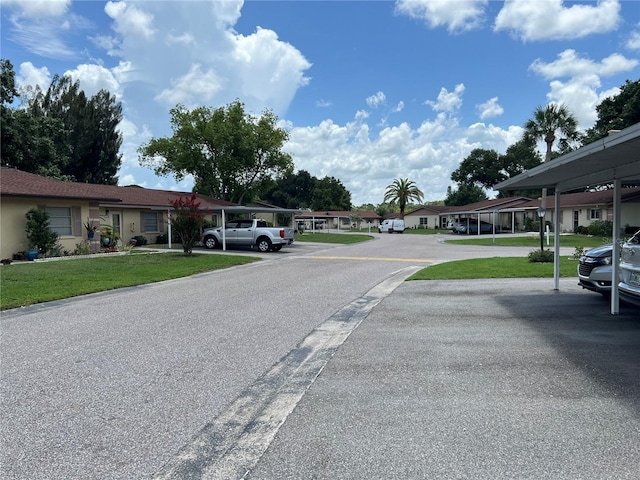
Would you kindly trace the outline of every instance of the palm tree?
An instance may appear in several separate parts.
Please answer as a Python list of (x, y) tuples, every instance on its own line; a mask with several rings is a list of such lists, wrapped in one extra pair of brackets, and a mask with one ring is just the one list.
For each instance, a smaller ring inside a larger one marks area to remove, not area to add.
[(404, 213), (407, 203), (414, 199), (418, 202), (421, 202), (424, 194), (418, 188), (414, 182), (408, 179), (395, 179), (392, 184), (387, 186), (384, 198), (384, 203), (389, 201), (393, 202), (397, 201), (400, 208), (400, 217), (404, 219)]
[(560, 140), (560, 145), (563, 150), (570, 141), (575, 141), (579, 139), (579, 134), (577, 130), (577, 121), (565, 105), (550, 104), (545, 107), (538, 106), (534, 113), (534, 118), (529, 120), (525, 125), (524, 139), (536, 142), (543, 139), (547, 147), (546, 151), (545, 162), (550, 161), (552, 156), (552, 149), (553, 145), (556, 140), (556, 132), (559, 131), (563, 136)]
[[(525, 125), (524, 139), (530, 141), (536, 142), (543, 139), (546, 144), (546, 149), (545, 162), (552, 160), (552, 147), (556, 140), (556, 132), (559, 131), (562, 136), (559, 141), (560, 146), (563, 151), (568, 146), (569, 142), (578, 140), (580, 136), (577, 130), (577, 120), (569, 111), (565, 105), (550, 104), (545, 107), (538, 106), (534, 112), (534, 118), (529, 120)], [(542, 191), (542, 208), (546, 207), (546, 187)]]

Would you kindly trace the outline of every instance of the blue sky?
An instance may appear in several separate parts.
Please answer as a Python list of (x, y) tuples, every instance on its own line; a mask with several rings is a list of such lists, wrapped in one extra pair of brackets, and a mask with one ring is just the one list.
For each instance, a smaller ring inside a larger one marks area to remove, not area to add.
[(612, 0), (572, 2), (557, 0), (513, 0), (508, 2), (479, 0), (341, 1), (141, 1), (1, 0), (1, 56), (13, 62), (19, 87), (39, 85), (46, 90), (54, 74), (70, 74), (90, 96), (103, 87), (118, 97), (124, 108), (121, 184), (190, 191), (193, 179), (176, 182), (173, 177), (158, 177), (138, 163), (137, 148), (151, 138), (170, 135), (169, 109), (180, 103), (188, 107), (206, 106), (216, 108), (239, 98), (251, 114), (272, 109), (291, 136), (284, 150), (292, 154), (296, 168), (306, 170), (316, 177), (334, 176), (351, 192), (353, 205), (381, 204), (386, 186), (396, 178), (411, 178), (425, 194), (425, 201), (444, 200), (451, 174), (474, 147), (503, 151), (521, 137), (522, 127), (537, 107), (553, 102), (566, 104), (584, 130), (592, 126), (597, 118), (595, 108), (602, 99), (615, 94), (625, 81), (640, 79), (640, 2)]

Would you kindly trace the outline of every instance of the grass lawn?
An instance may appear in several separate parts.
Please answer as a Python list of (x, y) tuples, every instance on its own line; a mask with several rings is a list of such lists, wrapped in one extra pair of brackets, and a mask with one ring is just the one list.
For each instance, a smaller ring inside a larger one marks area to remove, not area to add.
[[(505, 236), (495, 235), (495, 242), (491, 235), (473, 236), (461, 236), (451, 235), (452, 238), (447, 239), (445, 243), (496, 246), (526, 246), (540, 249), (540, 236), (534, 234), (525, 236)], [(583, 247), (590, 248), (613, 242), (611, 238), (593, 237), (582, 235), (562, 235), (560, 239), (560, 247)], [(554, 245), (554, 237), (551, 235), (549, 239), (550, 243), (547, 247), (546, 236), (544, 240), (544, 249), (551, 249)]]
[[(425, 268), (408, 278), (408, 280), (469, 279), (492, 278), (553, 278), (553, 263), (530, 263), (527, 257), (492, 257), (494, 258), (472, 259), (454, 261), (438, 264)], [(577, 277), (577, 269), (578, 261), (567, 257), (560, 257), (560, 277)]]
[(162, 281), (253, 262), (260, 258), (246, 256), (199, 254), (195, 253), (189, 257), (177, 253), (135, 254), (92, 258), (64, 259), (59, 261), (16, 263), (0, 267), (0, 310), (2, 310), (107, 290)]
[(372, 235), (356, 233), (331, 233), (309, 232), (305, 232), (301, 234), (296, 232), (294, 239), (295, 242), (315, 242), (322, 243), (345, 244), (359, 243), (360, 242), (374, 239)]

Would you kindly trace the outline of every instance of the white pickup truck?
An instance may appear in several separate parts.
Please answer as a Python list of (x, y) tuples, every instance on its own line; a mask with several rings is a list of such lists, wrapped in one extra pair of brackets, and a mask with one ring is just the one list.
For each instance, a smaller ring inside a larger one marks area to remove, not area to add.
[(235, 246), (244, 246), (257, 247), (260, 252), (278, 251), (284, 246), (293, 243), (294, 239), (294, 231), (293, 227), (269, 227), (265, 219), (241, 219), (226, 222), (224, 232), (221, 227), (208, 228), (204, 230), (201, 236), (201, 242), (207, 249), (221, 248), (223, 244), (223, 235), (226, 245)]

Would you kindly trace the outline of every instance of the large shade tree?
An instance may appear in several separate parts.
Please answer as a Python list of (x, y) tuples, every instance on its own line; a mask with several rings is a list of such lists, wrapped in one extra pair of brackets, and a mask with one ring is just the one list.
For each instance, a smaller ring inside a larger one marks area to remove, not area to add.
[(7, 60), (2, 60), (2, 163), (21, 170), (65, 180), (74, 180), (79, 182), (117, 185), (117, 173), (122, 161), (119, 151), (122, 143), (122, 136), (117, 127), (122, 119), (122, 106), (108, 91), (102, 90), (89, 99), (81, 89), (79, 81), (74, 81), (68, 76), (55, 76), (45, 92), (38, 86), (25, 88), (30, 94), (23, 102), (26, 108), (16, 108), (11, 104), (18, 95), (15, 88), (13, 65)]
[(269, 187), (275, 178), (282, 177), (293, 171), (293, 161), (290, 155), (281, 150), (288, 137), (288, 132), (277, 126), (277, 118), (272, 112), (266, 111), (258, 118), (244, 112), (244, 104), (237, 100), (230, 104), (216, 109), (200, 107), (190, 111), (180, 104), (170, 111), (173, 135), (169, 137), (154, 138), (139, 148), (140, 164), (153, 168), (157, 175), (173, 174), (179, 181), (189, 174), (195, 178), (194, 191), (214, 197), (241, 204), (251, 202)]
[(406, 205), (414, 200), (418, 203), (422, 202), (424, 194), (417, 186), (414, 181), (410, 180), (407, 178), (402, 178), (396, 179), (391, 184), (387, 186), (384, 198), (384, 202), (397, 202), (400, 209), (400, 217), (404, 219), (404, 216)]
[(587, 144), (605, 137), (612, 131), (623, 129), (640, 122), (640, 80), (633, 81), (627, 80), (617, 95), (606, 98), (599, 104), (596, 107), (598, 118), (594, 126), (587, 130), (583, 143)]

